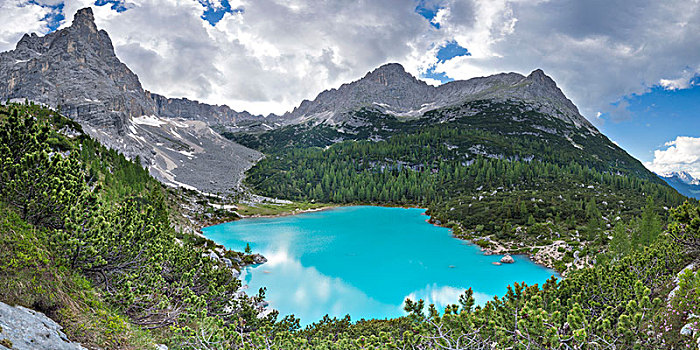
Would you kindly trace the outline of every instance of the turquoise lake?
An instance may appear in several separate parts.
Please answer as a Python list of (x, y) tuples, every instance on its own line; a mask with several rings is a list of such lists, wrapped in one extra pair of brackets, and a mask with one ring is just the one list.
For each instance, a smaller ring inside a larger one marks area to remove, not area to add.
[(248, 294), (255, 294), (260, 287), (267, 287), (266, 293), (270, 306), (280, 311), (280, 316), (292, 314), (300, 318), (302, 325), (311, 324), (327, 314), (339, 317), (349, 314), (354, 321), (363, 318), (390, 318), (404, 315), (403, 304), (405, 298), (422, 299), (434, 304), (441, 310), (448, 304), (457, 303), (459, 295), (467, 288), (473, 288), (477, 303), (482, 304), (496, 295), (504, 295), (507, 286), (514, 282), (543, 283), (556, 272), (536, 265), (526, 257), (516, 255), (514, 264), (497, 266), (492, 263), (500, 260), (501, 256), (485, 256), (476, 245), (451, 237), (451, 230), (427, 223), (426, 210), (367, 206), (352, 206), (295, 215), (270, 218), (249, 218), (205, 228), (205, 236), (228, 248), (240, 251), (249, 243), (254, 252), (264, 255), (269, 261), (264, 264), (244, 269), (241, 276), (243, 283), (249, 285)]

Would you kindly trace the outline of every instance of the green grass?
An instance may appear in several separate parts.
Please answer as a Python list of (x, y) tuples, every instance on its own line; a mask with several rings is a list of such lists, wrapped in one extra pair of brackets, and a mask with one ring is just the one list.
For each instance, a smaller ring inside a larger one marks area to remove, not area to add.
[(337, 206), (332, 204), (322, 203), (300, 202), (291, 202), (293, 203), (283, 204), (264, 203), (253, 205), (241, 204), (237, 204), (238, 208), (237, 213), (243, 216), (268, 216), (287, 215), (296, 213), (303, 211), (328, 207)]
[(62, 325), (70, 340), (78, 342), (87, 347), (131, 349), (144, 349), (153, 348), (156, 341), (151, 334), (129, 323), (127, 319), (108, 307), (102, 299), (98, 290), (94, 288), (90, 282), (78, 273), (69, 269), (64, 263), (51, 254), (47, 246), (46, 232), (35, 228), (22, 221), (17, 214), (0, 203), (0, 301), (12, 305), (20, 305), (42, 312)]

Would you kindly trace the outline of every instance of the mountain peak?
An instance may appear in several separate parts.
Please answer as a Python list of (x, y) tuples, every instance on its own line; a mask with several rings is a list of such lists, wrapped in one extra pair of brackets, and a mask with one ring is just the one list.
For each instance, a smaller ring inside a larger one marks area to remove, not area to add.
[(25, 48), (32, 49), (36, 49), (36, 46), (38, 41), (38, 37), (36, 33), (33, 33), (29, 34), (25, 33), (17, 44), (15, 49), (21, 49)]
[(375, 82), (385, 86), (390, 86), (395, 85), (400, 86), (406, 84), (406, 83), (411, 84), (421, 83), (421, 81), (417, 80), (414, 76), (407, 72), (401, 64), (397, 63), (387, 63), (377, 68), (370, 72), (368, 72), (362, 80)]
[(87, 7), (81, 9), (77, 11), (75, 15), (71, 26), (79, 28), (86, 28), (96, 33), (97, 29), (95, 22), (94, 14), (91, 7)]
[(556, 87), (556, 84), (554, 80), (546, 74), (543, 70), (538, 68), (530, 73), (527, 77), (527, 79), (536, 83), (542, 84), (544, 85)]
[(538, 68), (531, 72), (529, 76), (531, 77), (536, 76), (540, 76), (547, 77), (547, 76), (542, 69)]
[(692, 185), (700, 185), (700, 179), (698, 179), (694, 178), (691, 174), (686, 171), (680, 171), (676, 172), (672, 172), (661, 176), (669, 178), (674, 178), (674, 177), (687, 184)]
[(76, 13), (74, 17), (73, 24), (78, 23), (85, 23), (90, 22), (94, 23), (94, 15), (91, 7), (87, 7), (85, 8), (79, 9)]
[(373, 73), (382, 72), (390, 72), (403, 73), (408, 74), (402, 65), (398, 63), (387, 63), (377, 68), (369, 74)]

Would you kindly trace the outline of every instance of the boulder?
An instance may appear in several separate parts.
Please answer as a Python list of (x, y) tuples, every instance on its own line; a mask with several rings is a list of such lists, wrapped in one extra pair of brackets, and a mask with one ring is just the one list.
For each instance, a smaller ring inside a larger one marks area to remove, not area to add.
[(263, 256), (259, 254), (253, 254), (253, 259), (254, 265), (258, 265), (267, 262), (267, 259)]
[[(83, 350), (86, 349), (79, 344), (71, 342), (62, 331), (62, 327), (42, 313), (19, 306), (12, 307), (0, 301), (0, 340), (5, 340), (5, 344), (12, 344), (11, 349), (21, 350), (42, 349), (69, 350)], [(0, 345), (0, 349), (6, 349), (4, 345)]]
[(691, 323), (688, 323), (683, 326), (680, 331), (680, 334), (686, 336), (693, 336), (693, 335), (695, 331), (693, 328)]
[(501, 258), (500, 261), (502, 263), (511, 264), (515, 262), (515, 261), (511, 255), (507, 254)]
[(207, 255), (209, 258), (215, 261), (219, 261), (220, 259), (218, 255), (213, 251), (209, 251)]

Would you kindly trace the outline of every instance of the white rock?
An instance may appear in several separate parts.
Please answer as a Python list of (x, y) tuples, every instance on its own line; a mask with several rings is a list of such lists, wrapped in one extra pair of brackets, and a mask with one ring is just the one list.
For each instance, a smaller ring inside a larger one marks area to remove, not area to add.
[(685, 325), (684, 325), (680, 331), (680, 334), (686, 336), (692, 336), (694, 332), (694, 329), (693, 329), (691, 324), (689, 323)]
[(507, 254), (501, 258), (500, 261), (502, 263), (504, 263), (511, 264), (515, 262), (511, 255)]
[[(6, 304), (0, 302), (0, 325), (3, 329), (0, 333), (0, 339), (7, 339), (12, 342), (12, 349), (26, 350), (35, 349), (76, 350), (81, 350), (85, 349), (79, 344), (70, 342), (67, 337), (62, 331), (62, 327), (42, 313), (20, 306), (12, 307)], [(5, 348), (0, 345), (0, 348)]]

